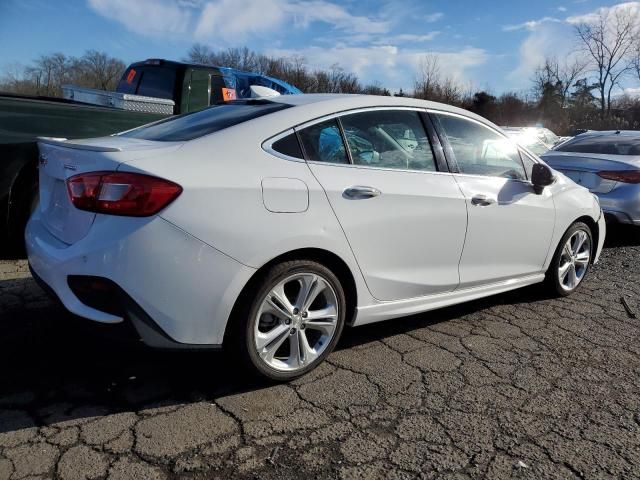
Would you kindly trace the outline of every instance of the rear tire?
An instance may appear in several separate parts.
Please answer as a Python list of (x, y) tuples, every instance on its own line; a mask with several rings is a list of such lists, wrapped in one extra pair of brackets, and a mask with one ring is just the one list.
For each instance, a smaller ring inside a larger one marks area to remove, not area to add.
[(569, 295), (578, 289), (589, 271), (593, 250), (593, 236), (590, 227), (582, 222), (574, 222), (569, 228), (560, 241), (546, 273), (545, 281), (548, 288), (554, 295), (563, 297)]
[(306, 374), (320, 364), (331, 352), (339, 340), (346, 319), (346, 300), (343, 287), (334, 273), (322, 264), (309, 260), (294, 260), (271, 266), (245, 295), (239, 299), (246, 304), (240, 308), (234, 322), (231, 343), (246, 367), (263, 377), (277, 381), (287, 381)]

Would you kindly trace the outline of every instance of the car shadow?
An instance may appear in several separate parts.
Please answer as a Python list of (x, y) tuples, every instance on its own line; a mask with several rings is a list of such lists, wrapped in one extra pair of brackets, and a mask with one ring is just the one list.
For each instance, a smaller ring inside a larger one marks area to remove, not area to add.
[(607, 234), (604, 248), (612, 248), (636, 246), (640, 246), (640, 226), (635, 226), (616, 223), (607, 223)]
[[(124, 411), (135, 411), (162, 406), (180, 405), (203, 400), (211, 401), (224, 396), (267, 388), (273, 384), (243, 374), (232, 354), (225, 352), (211, 352), (163, 351), (151, 349), (132, 339), (125, 327), (100, 324), (75, 317), (48, 300), (33, 280), (25, 274), (23, 278), (0, 281), (0, 412), (0, 433)], [(455, 306), (390, 321), (346, 329), (337, 350), (348, 349), (462, 317), (468, 314), (503, 304), (513, 305), (539, 302), (551, 298), (540, 285), (528, 287)], [(634, 240), (628, 240), (626, 231), (613, 233), (607, 241), (607, 248), (640, 244)], [(24, 411), (27, 415), (8, 415), (7, 412)]]
[[(38, 298), (39, 308), (31, 308), (22, 304), (4, 305), (0, 313), (0, 363), (3, 367), (0, 376), (0, 433), (113, 413), (189, 403), (204, 400), (211, 401), (221, 397), (270, 387), (272, 383), (243, 374), (232, 354), (222, 351), (198, 352), (153, 350), (130, 338), (126, 327), (99, 324), (73, 316), (61, 307)], [(337, 349), (347, 349), (453, 319), (497, 304), (541, 300), (539, 289), (528, 288), (510, 293), (392, 321), (346, 329)], [(11, 281), (11, 291), (31, 291), (38, 288), (30, 277)], [(29, 415), (13, 417), (8, 421), (2, 421), (2, 409), (26, 411)], [(0, 295), (5, 289), (4, 281), (0, 281)]]

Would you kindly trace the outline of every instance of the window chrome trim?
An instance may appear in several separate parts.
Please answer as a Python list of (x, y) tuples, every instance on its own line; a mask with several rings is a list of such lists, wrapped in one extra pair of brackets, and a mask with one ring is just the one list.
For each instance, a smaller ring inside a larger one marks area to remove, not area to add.
[(400, 106), (396, 107), (390, 106), (375, 106), (373, 107), (361, 107), (337, 112), (313, 119), (294, 126), (293, 129), (297, 131), (308, 127), (314, 125), (314, 124), (352, 114), (373, 111), (403, 110), (408, 111), (425, 112), (427, 109), (420, 107), (414, 107)]
[(308, 160), (307, 163), (311, 165), (339, 167), (360, 169), (377, 170), (408, 173), (429, 174), (443, 174), (450, 175), (453, 173), (446, 171), (440, 171), (403, 169), (397, 168), (383, 167), (371, 166), (359, 164), (355, 164), (335, 163), (319, 161)]

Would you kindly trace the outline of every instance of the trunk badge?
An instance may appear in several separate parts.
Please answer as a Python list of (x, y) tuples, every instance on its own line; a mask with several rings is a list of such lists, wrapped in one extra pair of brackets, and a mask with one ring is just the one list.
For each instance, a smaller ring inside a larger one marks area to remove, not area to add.
[(47, 165), (48, 161), (47, 156), (43, 154), (41, 154), (39, 160), (40, 165), (44, 167), (45, 166)]
[(64, 168), (68, 170), (73, 170), (73, 171), (77, 170), (77, 166), (72, 164), (64, 164)]

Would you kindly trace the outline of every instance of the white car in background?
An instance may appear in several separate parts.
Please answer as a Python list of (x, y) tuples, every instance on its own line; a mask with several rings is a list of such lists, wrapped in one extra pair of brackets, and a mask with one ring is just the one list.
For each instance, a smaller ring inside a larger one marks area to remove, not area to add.
[(79, 141), (41, 139), (40, 204), (28, 223), (26, 234), (29, 262), (35, 277), (73, 313), (101, 323), (130, 322), (147, 345), (171, 348), (231, 348), (254, 370), (271, 379), (285, 380), (304, 374), (319, 364), (334, 348), (345, 325), (362, 325), (459, 303), (545, 281), (557, 295), (568, 295), (581, 284), (591, 264), (599, 258), (606, 233), (598, 199), (514, 144), (493, 124), (464, 110), (440, 104), (405, 98), (337, 95), (289, 95), (266, 100), (237, 101), (161, 121), (113, 136)]

